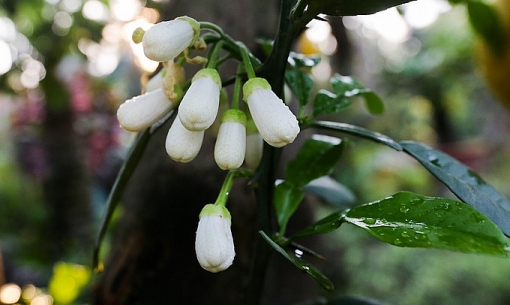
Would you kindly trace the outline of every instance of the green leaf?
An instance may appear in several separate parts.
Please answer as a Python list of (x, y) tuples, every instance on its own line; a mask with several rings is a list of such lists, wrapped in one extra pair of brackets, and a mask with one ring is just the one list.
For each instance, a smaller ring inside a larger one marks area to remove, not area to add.
[(340, 139), (332, 137), (320, 135), (314, 135), (304, 143), (295, 158), (288, 163), (286, 170), (286, 180), (296, 186), (302, 187), (311, 181), (317, 178), (328, 175), (331, 173), (336, 163), (340, 158), (343, 147), (342, 141)]
[(308, 6), (309, 6), (309, 10), (315, 14), (324, 14), (332, 16), (351, 16), (372, 14), (402, 4), (413, 1), (414, 0), (310, 0)]
[(333, 88), (334, 93), (339, 97), (344, 97), (348, 98), (357, 97), (364, 97), (366, 105), (370, 113), (375, 114), (382, 114), (384, 111), (384, 104), (378, 95), (369, 89), (366, 88), (354, 78), (350, 76), (343, 76), (339, 74), (335, 74), (331, 79), (331, 84)]
[(376, 114), (378, 115), (383, 114), (385, 109), (383, 101), (381, 99), (378, 95), (371, 91), (367, 91), (361, 94), (364, 97), (366, 105), (368, 109), (371, 114)]
[(470, 22), (476, 33), (482, 37), (485, 42), (490, 48), (493, 53), (498, 56), (502, 56), (506, 47), (506, 42), (504, 29), (502, 21), (495, 8), (488, 4), (478, 1), (467, 1), (467, 10)]
[(270, 54), (271, 53), (273, 49), (274, 41), (269, 39), (265, 39), (260, 38), (256, 39), (257, 44), (258, 44), (263, 52), (266, 56)]
[(314, 83), (312, 79), (308, 73), (301, 70), (300, 68), (293, 67), (289, 68), (285, 71), (285, 79), (291, 90), (297, 98), (301, 107), (303, 107), (307, 105), (309, 99), (310, 93), (313, 87)]
[(275, 207), (278, 223), (280, 227), (280, 235), (284, 235), (288, 221), (294, 213), (302, 201), (304, 197), (303, 191), (299, 188), (286, 181), (284, 181), (277, 185), (275, 189), (274, 200)]
[(506, 249), (509, 245), (508, 241), (496, 225), (486, 217), (470, 206), (461, 202), (444, 198), (427, 197), (407, 192), (400, 192), (385, 199), (356, 207), (346, 213), (344, 220), (367, 231), (381, 241), (401, 247), (416, 247), (445, 249), (466, 252), (507, 256)]
[(366, 88), (354, 78), (350, 76), (344, 76), (339, 74), (335, 74), (330, 80), (334, 93), (340, 96), (345, 96), (349, 97), (354, 95), (361, 90)]
[(342, 184), (341, 184), (336, 180), (328, 176), (324, 176), (314, 180), (303, 187), (304, 191), (312, 194), (316, 196), (322, 200), (338, 208), (345, 209), (350, 208), (355, 202), (355, 196), (352, 191)]
[(284, 250), (281, 246), (276, 243), (263, 231), (259, 231), (259, 233), (270, 246), (292, 263), (299, 269), (307, 273), (313, 277), (319, 284), (323, 288), (328, 291), (332, 291), (334, 287), (331, 281), (321, 272), (314, 266), (302, 259), (291, 255)]
[(289, 240), (294, 240), (298, 238), (312, 235), (323, 234), (331, 232), (337, 229), (341, 226), (345, 212), (343, 211), (338, 211), (318, 221), (313, 224), (289, 237)]
[(146, 129), (138, 135), (135, 141), (129, 151), (125, 161), (120, 170), (117, 176), (106, 202), (107, 210), (98, 235), (93, 253), (93, 266), (96, 271), (102, 271), (102, 265), (99, 259), (102, 241), (106, 234), (108, 226), (120, 199), (127, 184), (138, 164), (143, 154), (151, 136), (150, 129)]
[(389, 137), (380, 133), (368, 130), (362, 127), (357, 126), (344, 123), (324, 121), (314, 121), (310, 123), (309, 127), (314, 127), (321, 128), (327, 130), (337, 131), (347, 133), (359, 137), (374, 141), (388, 146), (400, 152), (402, 149), (401, 145)]
[(339, 112), (351, 106), (352, 104), (350, 100), (342, 96), (338, 96), (331, 92), (324, 89), (320, 89), (315, 97), (313, 105), (313, 117), (322, 114), (330, 114)]
[(490, 185), (485, 182), (480, 176), (458, 161), (444, 153), (420, 143), (409, 141), (400, 142), (405, 152), (417, 160), (431, 173), (442, 182), (460, 199), (478, 210), (498, 225), (507, 236), (510, 236), (510, 201)]
[(302, 68), (311, 68), (315, 66), (320, 62), (321, 58), (320, 56), (306, 56), (306, 55), (293, 52), (290, 52), (288, 59), (288, 63), (293, 67)]

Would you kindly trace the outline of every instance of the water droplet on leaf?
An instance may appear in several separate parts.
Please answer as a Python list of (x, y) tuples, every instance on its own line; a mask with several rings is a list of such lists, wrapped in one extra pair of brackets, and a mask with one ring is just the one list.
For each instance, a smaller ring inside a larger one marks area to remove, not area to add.
[(367, 218), (362, 221), (365, 223), (371, 225), (376, 223), (376, 220), (373, 218)]
[(398, 210), (400, 210), (400, 212), (404, 213), (404, 214), (408, 212), (409, 210), (410, 209), (406, 207), (402, 207)]

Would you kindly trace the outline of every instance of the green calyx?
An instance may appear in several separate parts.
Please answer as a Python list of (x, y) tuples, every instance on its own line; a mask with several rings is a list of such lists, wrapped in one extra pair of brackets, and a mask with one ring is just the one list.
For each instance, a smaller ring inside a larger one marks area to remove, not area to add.
[(231, 217), (230, 213), (227, 208), (224, 205), (208, 204), (204, 206), (199, 215), (199, 219), (200, 219), (204, 216), (220, 216), (225, 218), (229, 220), (230, 222), (231, 218)]
[(200, 24), (194, 19), (190, 17), (186, 16), (183, 16), (175, 18), (175, 20), (183, 20), (188, 22), (192, 28), (194, 33), (193, 39), (192, 40), (189, 46), (191, 46), (198, 40), (200, 33)]
[(241, 110), (237, 109), (228, 109), (223, 115), (221, 119), (221, 123), (228, 122), (234, 122), (239, 123), (245, 126), (246, 126), (246, 122), (247, 122), (245, 113)]
[(249, 96), (256, 90), (259, 89), (271, 89), (271, 87), (267, 80), (263, 78), (256, 77), (256, 78), (249, 79), (244, 85), (243, 88), (243, 98), (246, 102), (247, 101)]
[(171, 98), (169, 98), (170, 102), (172, 103), (174, 107), (178, 107), (185, 93), (181, 85), (175, 84), (174, 85), (173, 91), (175, 95), (175, 97)]
[(205, 68), (200, 70), (193, 76), (192, 82), (201, 77), (207, 77), (211, 79), (218, 84), (218, 85), (221, 89), (221, 76), (220, 78), (218, 71), (215, 69), (209, 68)]

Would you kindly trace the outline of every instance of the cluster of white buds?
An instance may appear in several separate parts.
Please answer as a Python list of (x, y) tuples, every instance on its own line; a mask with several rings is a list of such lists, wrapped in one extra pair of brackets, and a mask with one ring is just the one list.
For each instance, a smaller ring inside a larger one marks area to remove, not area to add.
[[(225, 98), (221, 77), (216, 69), (216, 65), (209, 62), (207, 66), (196, 73), (192, 79), (188, 89), (183, 92), (185, 80), (181, 53), (189, 63), (188, 52), (189, 48), (202, 49), (197, 42), (204, 44), (204, 40), (199, 39), (201, 24), (192, 18), (184, 16), (170, 21), (160, 22), (146, 31), (138, 28), (133, 34), (133, 41), (142, 44), (145, 55), (150, 59), (163, 63), (165, 69), (146, 83), (146, 93), (128, 100), (119, 107), (117, 114), (120, 125), (126, 130), (135, 132), (144, 130), (157, 122), (171, 111), (177, 108), (177, 113), (167, 135), (165, 146), (168, 155), (174, 160), (180, 162), (191, 162), (200, 151), (206, 130), (213, 129), (217, 136), (214, 151), (214, 158), (218, 166), (224, 170), (236, 170), (245, 163), (248, 168), (255, 169), (261, 160), (264, 141), (275, 147), (282, 147), (294, 141), (300, 130), (297, 119), (287, 106), (272, 90), (268, 82), (264, 78), (255, 77), (255, 73), (248, 73), (249, 79), (242, 87), (244, 100), (248, 106), (246, 112), (238, 108), (237, 101), (239, 97), (242, 83), (240, 77), (236, 80), (234, 101), (230, 110), (227, 102), (222, 103), (220, 108), (220, 99)], [(232, 234), (230, 230), (231, 217), (225, 206), (226, 197), (217, 203), (206, 205), (200, 214), (200, 219), (197, 231), (195, 248), (199, 263), (206, 270), (216, 272), (224, 270), (232, 264), (235, 255)], [(218, 53), (213, 50), (210, 57), (214, 59)], [(228, 194), (228, 190), (222, 190), (223, 194)], [(220, 50), (219, 43), (214, 49)]]

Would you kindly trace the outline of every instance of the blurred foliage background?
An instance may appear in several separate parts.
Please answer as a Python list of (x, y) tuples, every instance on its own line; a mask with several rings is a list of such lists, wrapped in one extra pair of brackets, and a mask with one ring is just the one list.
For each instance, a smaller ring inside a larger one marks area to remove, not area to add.
[[(130, 42), (131, 32), (138, 26), (147, 27), (160, 19), (160, 13), (170, 1), (109, 0), (2, 0), (0, 11), (0, 304), (84, 304), (90, 302), (90, 291), (95, 281), (90, 269), (92, 245), (105, 209), (104, 202), (133, 135), (119, 129), (115, 116), (116, 107), (127, 98), (140, 92), (140, 78), (154, 71), (158, 65), (144, 58), (139, 47)], [(398, 140), (417, 140), (440, 148), (471, 167), (504, 194), (510, 196), (508, 185), (510, 178), (510, 114), (488, 89), (480, 70), (476, 46), (479, 42), (468, 21), (466, 7), (439, 0), (421, 0), (374, 15), (331, 20), (331, 26), (324, 22), (314, 21), (296, 44), (296, 52), (321, 56), (322, 62), (311, 71), (319, 87), (327, 86), (327, 81), (334, 72), (354, 76), (383, 97), (387, 111), (381, 116), (369, 116), (360, 102), (334, 118), (340, 121), (360, 125), (388, 135)], [(399, 248), (381, 243), (360, 231), (347, 227), (323, 238), (327, 249), (326, 275), (338, 284), (335, 293), (366, 296), (394, 304), (508, 304), (510, 293), (506, 280), (510, 265), (506, 259), (430, 250)], [(403, 189), (431, 196), (453, 196), (414, 161), (402, 154), (367, 141), (351, 139), (350, 146), (334, 176), (355, 194), (357, 203), (375, 201)], [(320, 206), (318, 216), (331, 212), (336, 207)], [(337, 31), (341, 24), (347, 31)]]

